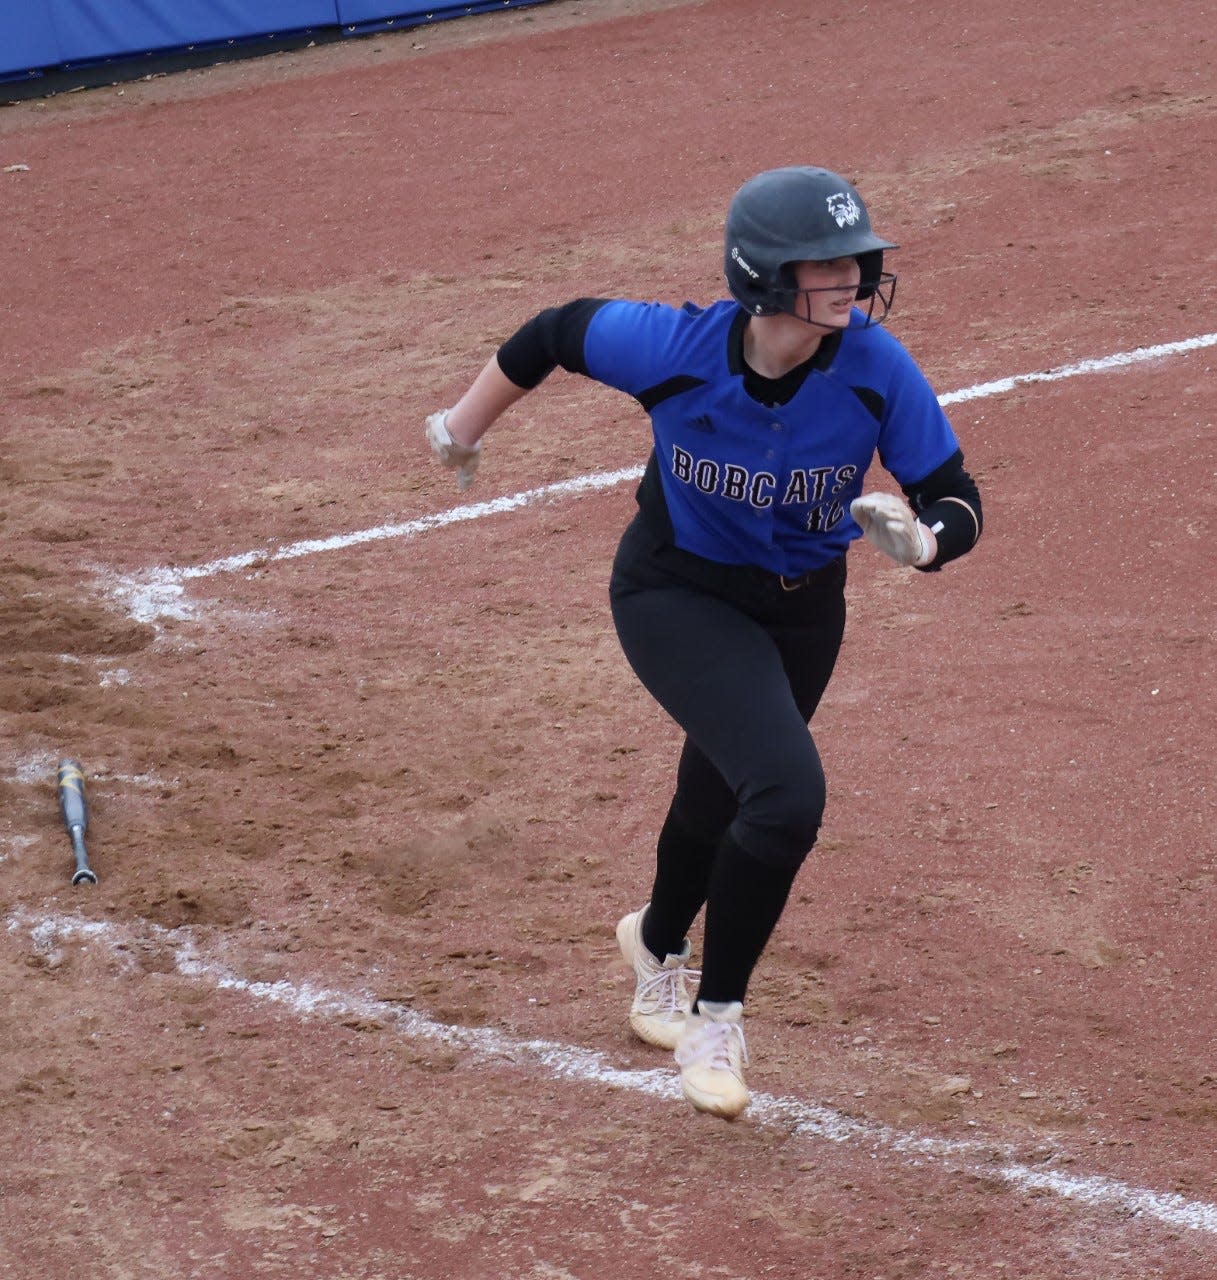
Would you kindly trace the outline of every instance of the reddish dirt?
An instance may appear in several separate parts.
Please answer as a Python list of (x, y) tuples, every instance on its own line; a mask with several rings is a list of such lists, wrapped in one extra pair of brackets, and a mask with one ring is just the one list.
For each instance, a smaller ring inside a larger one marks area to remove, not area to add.
[[(1216, 150), (1210, 5), (1181, 0), (1170, 22), (1136, 4), (783, 6), (758, 23), (754, 0), (551, 5), (0, 109), (0, 182), (5, 426), (0, 444), (0, 865), (7, 905), (0, 1020), (1, 1276), (84, 1277), (686, 1278), (1200, 1280), (1217, 1269), (1213, 726), (1214, 359), (1213, 348), (956, 405), (952, 416), (986, 496), (987, 536), (972, 557), (931, 578), (889, 571), (863, 546), (852, 556), (847, 648), (815, 728), (830, 774), (829, 822), (753, 986), (750, 1084), (787, 1104), (726, 1125), (693, 1114), (637, 1073), (669, 1066), (629, 1038), (612, 924), (645, 893), (678, 740), (623, 664), (605, 602), (608, 561), (633, 504), (630, 484), (420, 533), (275, 561), (276, 547), (443, 513), (461, 500), (421, 447), (422, 417), (455, 396), (503, 336), (539, 307), (585, 292), (707, 302), (720, 295), (720, 217), (739, 181), (772, 163), (816, 161), (856, 175), (882, 229), (903, 244), (894, 328), (943, 390), (1207, 333)], [(646, 424), (631, 403), (560, 373), (500, 424), (471, 500), (643, 462)], [(53, 777), (61, 755), (85, 762), (98, 887), (73, 889)], [(121, 578), (248, 553), (263, 559), (186, 582), (183, 617), (133, 618)], [(570, 1079), (522, 1045), (534, 1038), (601, 1055), (603, 1075)], [(482, 1046), (423, 1035), (408, 1013), (485, 1034)]]

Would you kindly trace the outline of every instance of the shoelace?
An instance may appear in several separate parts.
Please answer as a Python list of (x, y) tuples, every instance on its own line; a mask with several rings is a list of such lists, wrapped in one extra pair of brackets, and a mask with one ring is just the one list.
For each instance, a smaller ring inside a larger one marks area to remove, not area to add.
[(652, 1003), (656, 1013), (670, 1016), (688, 1013), (688, 998), (686, 984), (691, 983), (695, 985), (700, 981), (700, 971), (691, 968), (680, 967), (672, 969), (663, 969), (638, 984), (635, 995), (639, 1002)]
[(743, 1027), (739, 1023), (706, 1021), (694, 1034), (686, 1034), (677, 1046), (675, 1053), (676, 1062), (681, 1066), (703, 1066), (713, 1070), (735, 1071), (736, 1067), (732, 1060), (731, 1050), (732, 1042), (738, 1039), (740, 1057), (745, 1066), (749, 1061)]

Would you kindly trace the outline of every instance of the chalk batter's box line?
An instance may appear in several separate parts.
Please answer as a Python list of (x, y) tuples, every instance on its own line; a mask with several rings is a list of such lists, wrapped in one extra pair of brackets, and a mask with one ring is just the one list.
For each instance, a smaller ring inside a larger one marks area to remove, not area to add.
[[(631, 467), (609, 472), (589, 474), (483, 502), (469, 504), (408, 521), (321, 538), (301, 540), (272, 550), (248, 551), (187, 568), (154, 568), (132, 575), (120, 576), (108, 592), (124, 604), (134, 619), (153, 623), (160, 617), (190, 618), (191, 608), (185, 601), (185, 583), (264, 566), (277, 562), (388, 540), (407, 539), (455, 524), (513, 512), (549, 500), (578, 497), (640, 479), (642, 467)], [(939, 403), (945, 406), (1006, 394), (1016, 388), (1125, 369), (1140, 364), (1170, 358), (1217, 345), (1217, 332), (1081, 361), (1045, 371), (1026, 373), (983, 383), (940, 395)]]
[[(355, 1018), (378, 1020), (406, 1037), (458, 1049), (480, 1065), (538, 1070), (553, 1080), (622, 1090), (684, 1106), (673, 1070), (636, 1070), (617, 1067), (601, 1052), (540, 1039), (520, 1040), (494, 1028), (447, 1025), (400, 1004), (304, 982), (246, 980), (219, 960), (200, 952), (193, 934), (185, 928), (170, 930), (144, 920), (132, 928), (73, 916), (40, 916), (17, 910), (8, 916), (8, 933), (27, 933), (35, 952), (48, 957), (70, 940), (99, 945), (130, 963), (132, 945), (144, 940), (173, 949), (176, 972), (184, 977), (284, 1008), (297, 1017), (342, 1022)], [(860, 1145), (916, 1164), (926, 1161), (1003, 1182), (1014, 1191), (1048, 1193), (1093, 1209), (1157, 1222), (1172, 1230), (1186, 1229), (1217, 1237), (1217, 1205), (1127, 1184), (1105, 1176), (1065, 1173), (1048, 1167), (1048, 1160), (1031, 1167), (1017, 1160), (1006, 1143), (951, 1139), (908, 1132), (846, 1116), (828, 1107), (792, 1097), (756, 1093), (748, 1110), (749, 1122), (811, 1140)]]

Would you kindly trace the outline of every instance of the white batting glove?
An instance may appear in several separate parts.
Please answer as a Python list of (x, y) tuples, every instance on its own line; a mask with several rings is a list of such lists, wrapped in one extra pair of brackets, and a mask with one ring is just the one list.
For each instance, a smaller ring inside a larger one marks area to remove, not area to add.
[(854, 500), (850, 505), (850, 514), (862, 529), (865, 536), (871, 543), (901, 566), (922, 566), (928, 564), (937, 552), (927, 530), (915, 517), (908, 505), (898, 497), (885, 493), (873, 493)]
[(447, 427), (447, 418), (450, 410), (445, 409), (430, 415), (426, 420), (426, 437), (433, 453), (443, 466), (457, 471), (458, 488), (464, 491), (472, 484), (481, 459), (481, 441), (471, 446), (462, 445), (452, 438)]

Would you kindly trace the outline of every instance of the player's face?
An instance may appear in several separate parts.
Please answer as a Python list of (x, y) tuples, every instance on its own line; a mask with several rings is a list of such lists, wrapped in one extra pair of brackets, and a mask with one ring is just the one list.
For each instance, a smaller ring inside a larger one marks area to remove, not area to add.
[(814, 325), (834, 329), (847, 327), (861, 278), (861, 269), (856, 257), (846, 257), (825, 261), (808, 261), (795, 264), (795, 275), (800, 293), (795, 301), (799, 318)]

